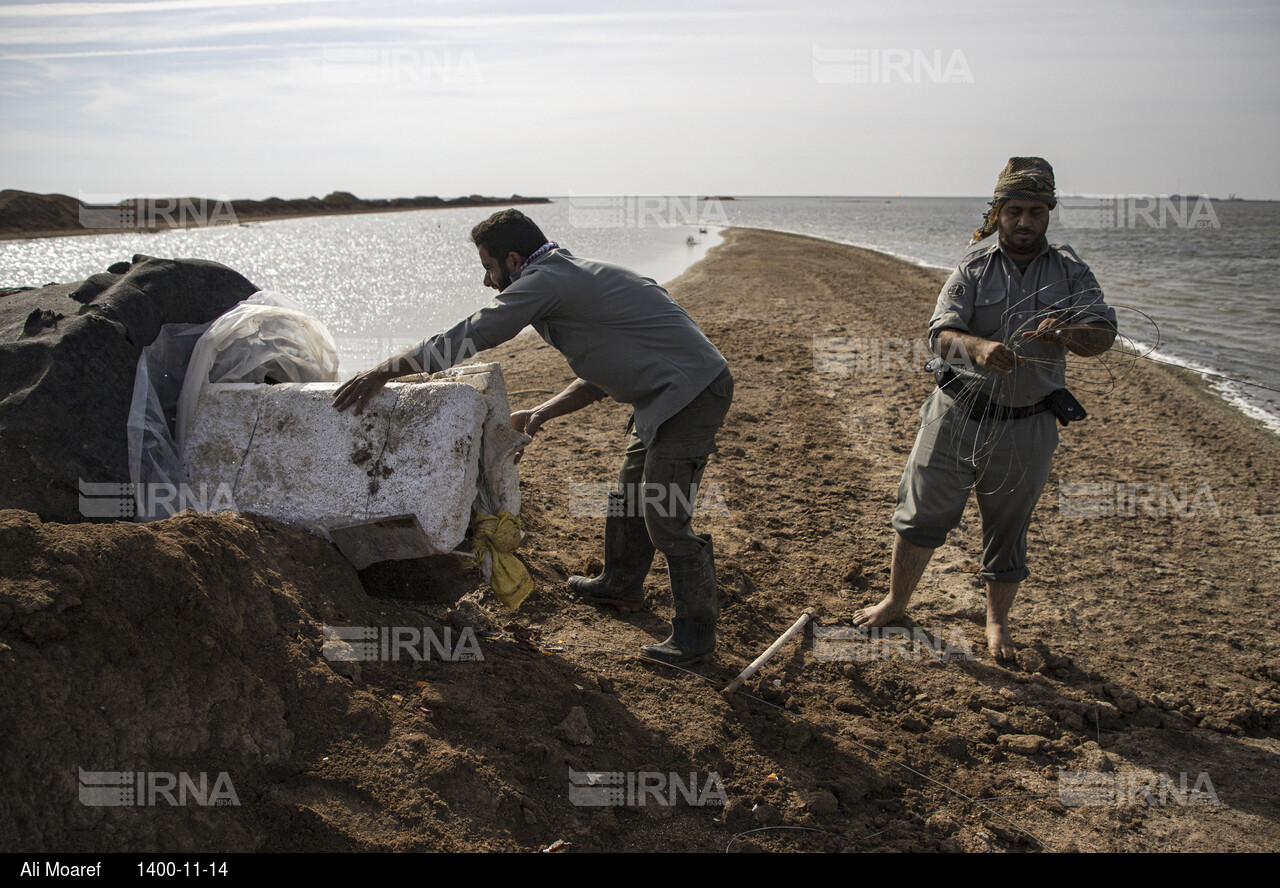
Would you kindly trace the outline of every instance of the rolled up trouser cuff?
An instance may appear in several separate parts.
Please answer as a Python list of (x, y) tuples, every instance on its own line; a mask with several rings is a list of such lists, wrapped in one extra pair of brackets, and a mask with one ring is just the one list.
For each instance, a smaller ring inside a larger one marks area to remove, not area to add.
[(995, 572), (990, 571), (984, 568), (980, 573), (981, 577), (988, 582), (1011, 583), (1019, 583), (1030, 577), (1030, 570), (1025, 566), (1010, 570)]
[(948, 528), (940, 531), (926, 528), (916, 528), (900, 524), (895, 513), (892, 525), (896, 533), (908, 542), (918, 547), (929, 549), (936, 549), (945, 543), (948, 535)]

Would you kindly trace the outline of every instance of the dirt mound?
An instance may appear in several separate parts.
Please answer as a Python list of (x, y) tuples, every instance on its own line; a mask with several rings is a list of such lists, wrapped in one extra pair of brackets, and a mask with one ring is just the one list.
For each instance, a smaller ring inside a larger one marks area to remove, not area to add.
[[(636, 704), (650, 695), (670, 698), (661, 676), (613, 654), (585, 666), (534, 645), (541, 632), (516, 623), (504, 633), (498, 610), (474, 600), (477, 579), (441, 558), (418, 564), (440, 616), (365, 594), (355, 573), (328, 543), (264, 518), (186, 513), (148, 525), (44, 525), (28, 512), (0, 512), (0, 653), (8, 680), (0, 687), (0, 723), (5, 724), (0, 848), (84, 850), (523, 849), (562, 840), (597, 851), (623, 845), (693, 850), (725, 840), (726, 781), (747, 776), (743, 762), (729, 760), (721, 743), (736, 715), (712, 687), (686, 688), (675, 698), (707, 709), (697, 723)], [(574, 792), (600, 792), (573, 772), (631, 774), (618, 785), (624, 799), (649, 786), (647, 807), (565, 804)], [(334, 638), (374, 626), (373, 647), (395, 659), (334, 660)], [(850, 803), (882, 781), (865, 767), (843, 769), (822, 765)], [(779, 715), (772, 729), (786, 743), (812, 746), (815, 763), (827, 759), (834, 747), (797, 736)], [(103, 781), (135, 790), (120, 804), (91, 803)], [(789, 779), (771, 794), (785, 809)], [(379, 626), (401, 634), (378, 638)], [(762, 760), (750, 770), (774, 769)]]
[[(124, 850), (258, 847), (266, 840), (260, 816), (263, 786), (295, 771), (296, 763), (341, 730), (386, 732), (386, 717), (373, 701), (327, 667), (319, 656), (320, 623), (368, 609), (368, 602), (351, 568), (320, 540), (269, 522), (230, 516), (185, 514), (152, 526), (41, 524), (31, 513), (0, 511), (0, 634), (6, 681), (0, 687), (6, 750), (3, 760), (6, 787), (0, 847)], [(97, 807), (78, 803), (79, 771), (187, 774), (229, 775), (239, 805), (234, 815), (215, 806), (149, 807)]]
[(10, 189), (0, 191), (0, 239), (11, 239), (109, 233), (124, 230), (154, 230), (263, 221), (311, 216), (406, 210), (550, 203), (550, 198), (512, 196), (508, 198), (474, 195), (449, 199), (432, 196), (389, 199), (361, 199), (348, 192), (334, 191), (322, 198), (286, 199), (271, 197), (264, 200), (229, 199), (209, 197), (147, 197), (121, 200), (114, 204), (83, 204), (79, 199), (59, 194), (44, 195)]
[(15, 234), (53, 231), (80, 227), (80, 203), (74, 198), (59, 194), (42, 195), (11, 189), (0, 190), (0, 234)]

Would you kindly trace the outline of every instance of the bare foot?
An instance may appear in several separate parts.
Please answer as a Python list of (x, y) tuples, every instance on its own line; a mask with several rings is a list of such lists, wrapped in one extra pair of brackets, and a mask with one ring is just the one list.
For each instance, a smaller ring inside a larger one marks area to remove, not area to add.
[(853, 614), (852, 621), (855, 626), (869, 628), (880, 627), (903, 617), (905, 613), (905, 606), (898, 606), (891, 595), (887, 595), (880, 603), (874, 606), (860, 609)]
[(1016, 652), (1012, 637), (1008, 629), (1004, 624), (987, 622), (986, 636), (989, 649), (993, 658), (998, 661), (1009, 662), (1015, 660)]

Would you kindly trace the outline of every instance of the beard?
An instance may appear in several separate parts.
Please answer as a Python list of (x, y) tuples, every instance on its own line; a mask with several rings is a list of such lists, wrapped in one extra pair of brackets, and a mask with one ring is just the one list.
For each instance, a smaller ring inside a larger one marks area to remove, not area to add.
[(1033, 230), (1021, 229), (1016, 229), (1007, 235), (1003, 232), (1000, 233), (1000, 244), (1009, 253), (1019, 255), (1032, 255), (1038, 252), (1045, 238), (1044, 234), (1038, 233)]

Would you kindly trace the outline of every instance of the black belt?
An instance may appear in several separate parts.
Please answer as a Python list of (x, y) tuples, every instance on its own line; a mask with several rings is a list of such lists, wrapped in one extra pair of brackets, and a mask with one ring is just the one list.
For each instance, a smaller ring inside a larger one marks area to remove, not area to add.
[[(995, 403), (979, 392), (972, 392), (966, 395), (974, 400), (969, 412), (970, 418), (980, 421), (985, 420), (996, 420), (1000, 421), (1022, 419), (1051, 409), (1050, 400), (1047, 398), (1035, 404), (1019, 407), (1011, 407)], [(940, 389), (955, 397), (948, 387), (960, 378), (950, 366), (935, 372)]]

